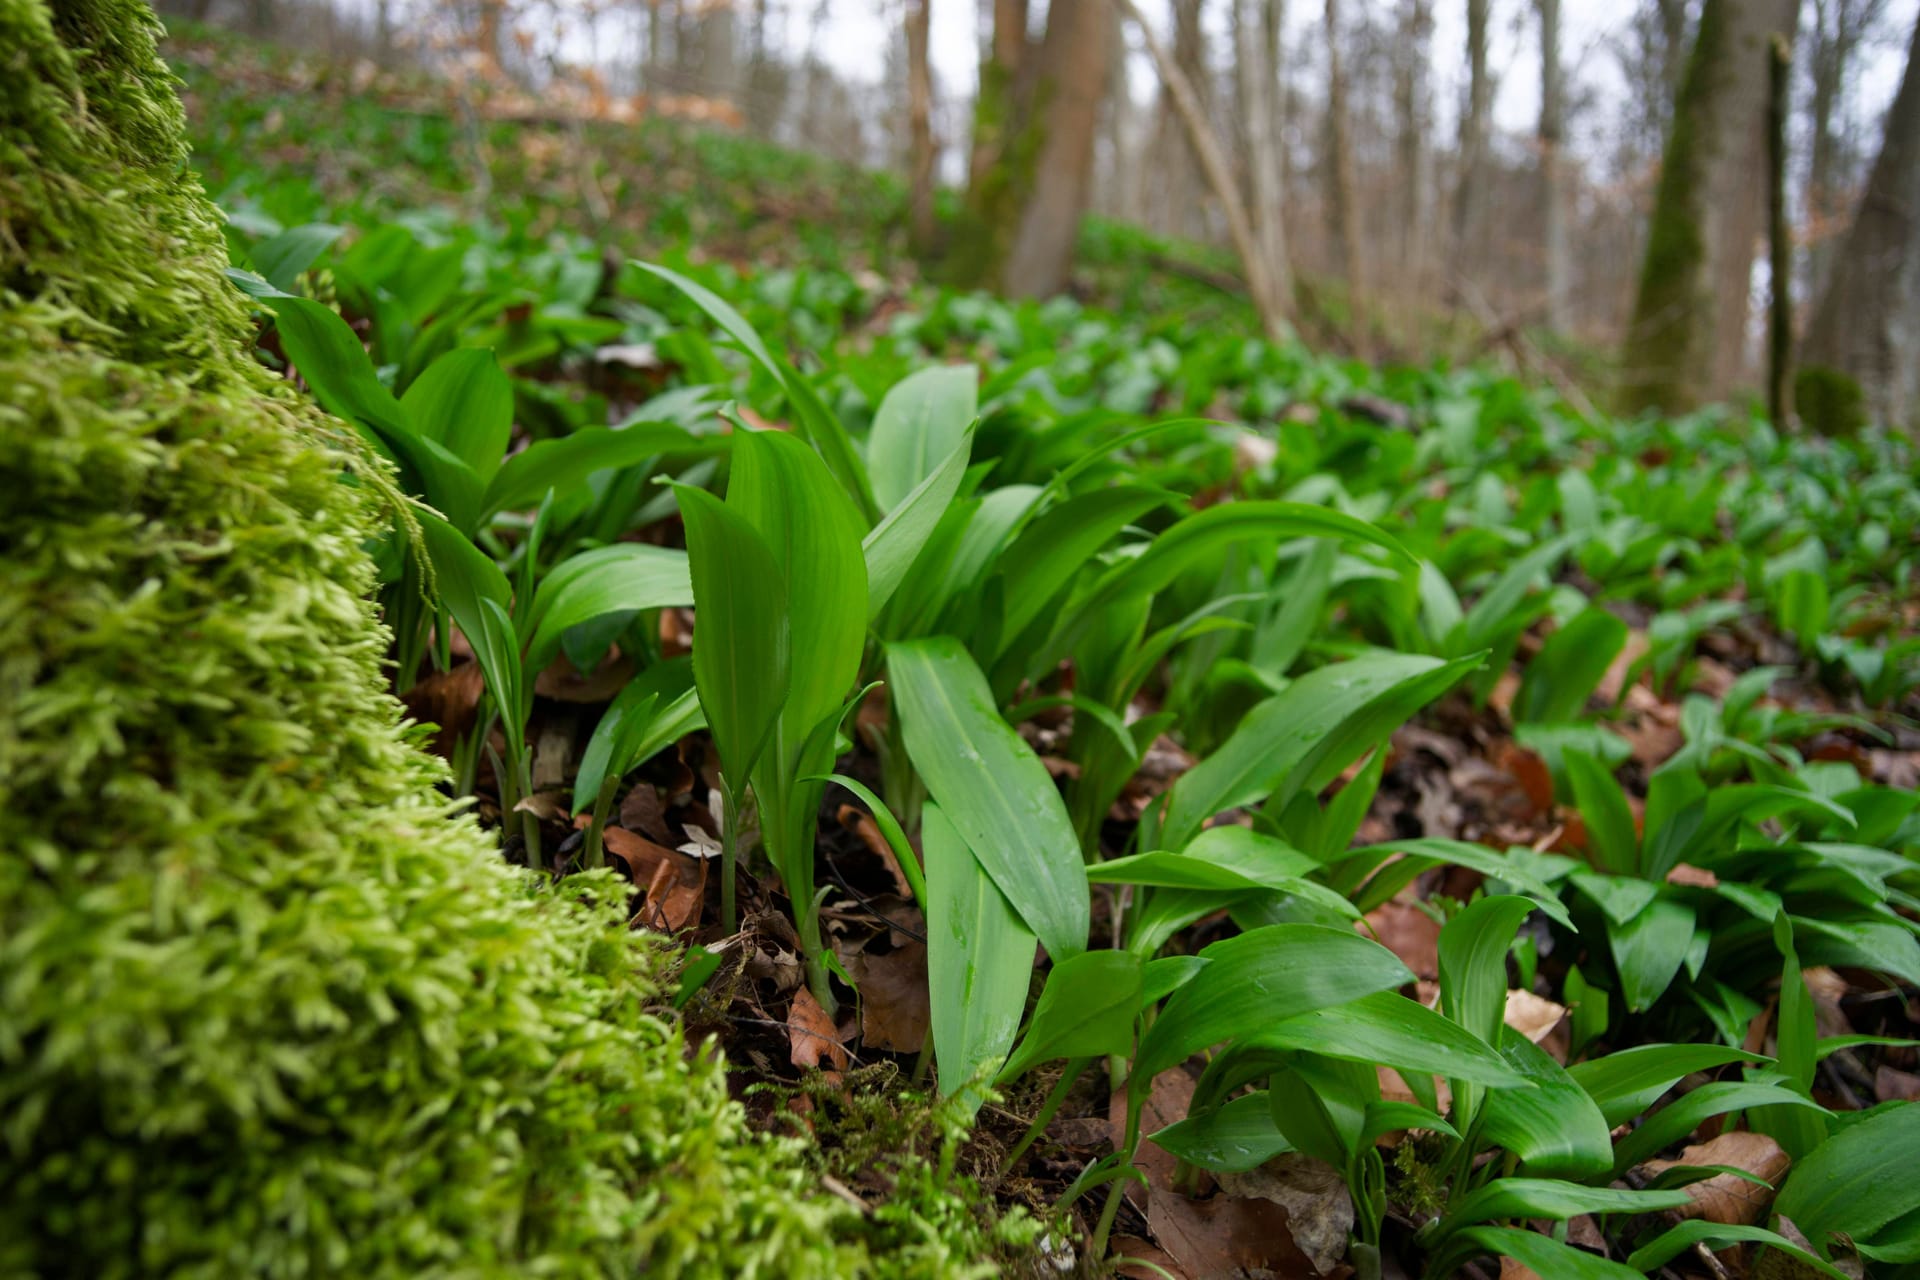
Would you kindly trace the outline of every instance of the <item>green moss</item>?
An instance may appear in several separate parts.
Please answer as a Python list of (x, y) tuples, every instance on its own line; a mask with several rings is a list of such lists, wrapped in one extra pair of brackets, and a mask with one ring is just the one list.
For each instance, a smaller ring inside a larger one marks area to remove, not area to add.
[(1864, 393), (1858, 381), (1841, 371), (1830, 367), (1814, 365), (1800, 368), (1795, 373), (1793, 404), (1802, 422), (1810, 430), (1825, 436), (1852, 436), (1869, 422)]
[[(558, 895), (504, 863), (471, 819), (446, 812), (439, 764), (419, 749), (381, 675), (387, 639), (368, 604), (374, 573), (363, 548), (380, 515), (369, 496), (388, 487), (334, 424), (252, 360), (250, 316), (228, 283), (217, 217), (184, 165), (178, 106), (141, 0), (0, 0), (0, 711), (0, 1275), (871, 1275), (870, 1222), (820, 1190), (796, 1143), (754, 1136), (716, 1061), (690, 1051), (654, 1003), (666, 958), (625, 926), (624, 892), (607, 876), (573, 877)], [(938, 1198), (913, 1200), (910, 1215), (939, 1232)]]

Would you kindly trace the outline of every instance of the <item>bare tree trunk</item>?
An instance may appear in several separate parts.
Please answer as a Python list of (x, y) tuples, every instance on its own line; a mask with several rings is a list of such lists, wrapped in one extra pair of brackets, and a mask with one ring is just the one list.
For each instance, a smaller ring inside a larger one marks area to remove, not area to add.
[(1004, 152), (1006, 140), (1012, 129), (1018, 79), (1028, 60), (1028, 0), (993, 0), (993, 29), (981, 67), (969, 164), (969, 192), (979, 190)]
[(1431, 0), (1405, 0), (1395, 53), (1394, 106), (1399, 182), (1399, 274), (1403, 296), (1422, 297), (1427, 270), (1432, 185), (1430, 180), (1425, 131), (1428, 114), (1426, 92), (1430, 42), (1433, 22)]
[(1215, 198), (1220, 202), (1253, 299), (1269, 336), (1282, 341), (1290, 332), (1285, 320), (1285, 300), (1275, 287), (1275, 274), (1266, 259), (1224, 151), (1192, 83), (1140, 13), (1134, 0), (1114, 0), (1141, 31), (1144, 43), (1162, 79), (1165, 90), (1186, 129), (1188, 139)]
[(908, 84), (910, 145), (909, 178), (909, 239), (913, 253), (923, 257), (932, 252), (935, 236), (934, 209), (934, 180), (935, 158), (931, 122), (932, 83), (929, 62), (930, 0), (906, 0), (905, 29), (908, 60)]
[(1730, 391), (1740, 377), (1744, 357), (1754, 248), (1764, 226), (1765, 122), (1771, 40), (1776, 34), (1791, 38), (1797, 18), (1798, 0), (1706, 0), (1669, 132), (1633, 317), (1625, 345), (1622, 397), (1628, 409), (1659, 408), (1678, 413)]
[(1854, 68), (1855, 54), (1884, 16), (1885, 0), (1814, 0), (1809, 64), (1811, 85), (1806, 202), (1810, 228), (1807, 279), (1811, 296), (1817, 297), (1825, 286), (1836, 250), (1844, 233), (1847, 141), (1842, 132), (1841, 108)]
[[(1916, 25), (1902, 83), (1887, 116), (1882, 145), (1854, 222), (1837, 255), (1829, 286), (1808, 327), (1800, 386), (1801, 409), (1808, 412), (1808, 376), (1851, 379), (1864, 394), (1866, 410), (1885, 423), (1906, 425), (1920, 408), (1920, 320), (1920, 25)], [(1844, 428), (1846, 422), (1829, 420), (1814, 425)]]
[(1357, 317), (1364, 289), (1358, 259), (1358, 226), (1352, 153), (1348, 135), (1347, 86), (1343, 60), (1339, 0), (1325, 0), (1324, 13), (1328, 63), (1326, 176), (1328, 184), (1329, 229), (1336, 266), (1349, 291), (1352, 313)]
[(1045, 38), (1038, 49), (1022, 54), (1022, 62), (1031, 61), (1031, 75), (1023, 67), (1002, 152), (985, 174), (962, 273), (996, 285), (1012, 296), (1047, 296), (1065, 285), (1082, 218), (1090, 198), (1092, 160), (1109, 65), (1106, 48), (1113, 26), (1104, 0), (1051, 0)]
[(1572, 330), (1571, 297), (1572, 286), (1561, 150), (1564, 136), (1564, 99), (1560, 41), (1560, 0), (1538, 0), (1541, 53), (1541, 106), (1538, 135), (1541, 192), (1543, 201), (1548, 323), (1557, 332), (1566, 333)]
[(1792, 287), (1793, 244), (1788, 224), (1786, 194), (1788, 156), (1787, 136), (1792, 59), (1790, 47), (1783, 37), (1775, 35), (1771, 49), (1767, 127), (1769, 280), (1770, 294), (1767, 381), (1767, 397), (1770, 422), (1784, 427), (1789, 414), (1789, 382), (1792, 339)]
[(1491, 88), (1488, 69), (1488, 33), (1492, 0), (1467, 0), (1467, 56), (1469, 72), (1468, 99), (1460, 124), (1458, 184), (1455, 191), (1454, 236), (1457, 253), (1477, 255), (1483, 224), (1487, 182), (1486, 167), (1491, 99)]
[(731, 0), (724, 0), (708, 7), (699, 20), (701, 52), (699, 93), (703, 96), (737, 100), (739, 87), (735, 37), (735, 17)]
[(1252, 235), (1267, 270), (1274, 301), (1283, 316), (1291, 311), (1292, 282), (1286, 241), (1281, 167), (1277, 84), (1280, 61), (1280, 32), (1284, 24), (1284, 0), (1236, 0), (1237, 63), (1242, 93), (1243, 125), (1250, 185)]
[[(1155, 132), (1152, 147), (1155, 173), (1152, 204), (1156, 229), (1166, 234), (1200, 239), (1205, 231), (1204, 175), (1195, 149), (1190, 142), (1180, 110), (1163, 80), (1156, 102)], [(1179, 67), (1200, 103), (1203, 117), (1208, 116), (1210, 95), (1206, 72), (1205, 42), (1201, 22), (1201, 0), (1171, 0), (1174, 29), (1172, 63)]]

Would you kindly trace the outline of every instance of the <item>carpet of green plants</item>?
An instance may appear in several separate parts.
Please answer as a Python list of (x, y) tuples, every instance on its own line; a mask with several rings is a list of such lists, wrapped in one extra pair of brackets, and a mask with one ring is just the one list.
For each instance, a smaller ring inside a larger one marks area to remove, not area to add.
[[(491, 883), (513, 881), (608, 981), (658, 982), (654, 954), (572, 904), (618, 900), (638, 930), (673, 934), (686, 949), (671, 1001), (691, 1032), (714, 1033), (747, 1108), (717, 1113), (781, 1131), (779, 1171), (838, 1232), (849, 1272), (867, 1249), (920, 1245), (927, 1269), (1135, 1255), (1179, 1274), (1209, 1274), (1205, 1245), (1280, 1274), (1443, 1275), (1505, 1257), (1544, 1276), (1920, 1274), (1920, 1107), (1913, 1106), (1920, 921), (1920, 643), (1914, 628), (1920, 457), (1899, 432), (1807, 437), (1734, 407), (1672, 419), (1612, 420), (1487, 368), (1374, 367), (1255, 339), (1235, 305), (1182, 305), (1187, 286), (1090, 287), (1118, 309), (960, 294), (889, 277), (894, 197), (840, 180), (833, 209), (802, 234), (770, 208), (811, 163), (759, 170), (744, 143), (675, 134), (690, 185), (649, 184), (644, 166), (610, 192), (633, 223), (581, 235), (551, 174), (496, 173), (497, 217), (445, 204), (428, 174), (461, 144), (432, 113), (358, 109), (277, 164), (232, 124), (249, 110), (323, 127), (295, 102), (222, 95), (206, 42), (185, 61), (209, 183), (227, 208), (228, 308), (252, 308), (261, 365), (293, 378), (418, 500), (367, 531), (394, 692), (440, 729), (451, 794), (480, 815)], [(48, 954), (39, 901), (64, 825), (9, 867), (10, 957)], [(326, 802), (382, 850), (355, 864), (375, 883), (427, 855), (342, 789)], [(639, 1141), (672, 1119), (584, 1105), (572, 1092), (583, 1143)], [(1275, 1228), (1254, 1180), (1311, 1163), (1326, 1185)], [(600, 1228), (553, 1227), (579, 1269), (641, 1266)], [(953, 1184), (1023, 1208), (995, 1237), (932, 1189)], [(293, 778), (329, 775), (309, 729), (219, 767), (290, 757)], [(13, 772), (12, 787), (64, 787), (60, 821), (78, 827), (79, 766)], [(148, 1087), (118, 1101), (121, 1125), (190, 1124)], [(14, 1121), (29, 1093), (6, 1097), (10, 1148), (47, 1156), (48, 1120)], [(354, 1153), (411, 1142), (401, 1119), (353, 1131)], [(44, 1043), (9, 1032), (0, 1062), (46, 1061)], [(539, 1180), (547, 1145), (494, 1156)], [(244, 1136), (195, 1129), (190, 1160)], [(630, 1186), (675, 1166), (625, 1156)], [(385, 1025), (376, 1001), (328, 1015)], [(103, 1121), (54, 1109), (76, 1135)], [(707, 258), (702, 231), (741, 249)]]

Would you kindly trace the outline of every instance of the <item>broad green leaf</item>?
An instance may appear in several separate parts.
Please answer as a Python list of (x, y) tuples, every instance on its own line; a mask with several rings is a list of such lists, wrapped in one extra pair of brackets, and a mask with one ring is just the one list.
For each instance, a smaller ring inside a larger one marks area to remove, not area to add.
[(1172, 500), (1174, 495), (1159, 490), (1118, 486), (1077, 496), (1042, 514), (1022, 531), (1000, 558), (1005, 597), (1005, 611), (997, 638), (993, 639), (989, 651), (996, 658), (1035, 621), (1073, 577), (1082, 571), (1120, 530), (1149, 511)]
[(1357, 934), (1315, 925), (1275, 925), (1251, 931), (1211, 945), (1200, 953), (1210, 963), (1188, 983), (1172, 994), (1140, 1044), (1130, 1088), (1143, 1093), (1154, 1076), (1200, 1049), (1236, 1037), (1251, 1034), (1291, 1017), (1397, 987), (1413, 979), (1404, 965), (1389, 950)]
[(1570, 874), (1569, 881), (1597, 905), (1612, 924), (1619, 925), (1628, 923), (1643, 913), (1662, 892), (1661, 884), (1626, 875), (1610, 875), (1582, 870)]
[(522, 623), (522, 631), (528, 634), (527, 667), (538, 674), (559, 650), (562, 635), (571, 628), (603, 616), (695, 604), (687, 552), (637, 543), (619, 543), (577, 554), (550, 571), (535, 592), (533, 603)]
[(415, 511), (425, 549), (434, 569), (436, 594), (442, 607), (469, 641), (495, 703), (500, 711), (510, 750), (516, 753), (525, 727), (521, 720), (522, 672), (518, 646), (509, 623), (503, 629), (500, 621), (511, 607), (511, 591), (506, 578), (493, 560), (475, 547), (465, 535), (428, 511)]
[(1056, 964), (1049, 974), (1024, 1038), (999, 1075), (1001, 1081), (1012, 1080), (1039, 1063), (1052, 1060), (1127, 1054), (1132, 1049), (1135, 1022), (1143, 1001), (1143, 967), (1139, 957), (1125, 951), (1101, 950), (1080, 953)]
[(407, 389), (400, 402), (419, 434), (444, 446), (470, 468), (486, 484), (500, 467), (510, 442), (514, 408), (512, 384), (489, 350), (468, 348), (451, 351), (434, 361)]
[(582, 753), (574, 793), (573, 809), (577, 814), (593, 806), (605, 777), (622, 775), (674, 741), (705, 725), (694, 684), (691, 660), (683, 658), (656, 663), (631, 680), (606, 709)]
[[(1810, 1097), (1817, 1061), (1818, 1030), (1813, 1000), (1804, 979), (1794, 940), (1794, 924), (1783, 910), (1772, 921), (1772, 936), (1784, 960), (1775, 1020), (1777, 1066), (1784, 1085)], [(1829, 1136), (1824, 1118), (1800, 1108), (1763, 1108), (1749, 1115), (1751, 1127), (1774, 1138), (1791, 1159), (1799, 1161)]]
[(1467, 612), (1457, 646), (1450, 652), (1457, 654), (1490, 647), (1512, 620), (1515, 613), (1541, 576), (1550, 574), (1573, 543), (1573, 538), (1563, 535), (1540, 545), (1504, 570)]
[(1674, 1258), (1701, 1245), (1716, 1251), (1740, 1244), (1761, 1244), (1799, 1260), (1801, 1264), (1836, 1280), (1848, 1280), (1847, 1274), (1775, 1232), (1756, 1226), (1722, 1224), (1698, 1219), (1680, 1223), (1639, 1248), (1627, 1258), (1627, 1265), (1635, 1271), (1645, 1273), (1656, 1271)]
[(1840, 1128), (1792, 1168), (1774, 1207), (1781, 1216), (1790, 1219), (1817, 1248), (1827, 1250), (1832, 1236), (1840, 1233), (1865, 1242), (1886, 1225), (1920, 1209), (1920, 1178), (1913, 1177), (1914, 1155), (1920, 1148), (1920, 1105), (1905, 1103), (1888, 1107)]
[(1508, 988), (1507, 957), (1520, 922), (1534, 909), (1534, 902), (1524, 897), (1501, 895), (1479, 898), (1446, 923), (1440, 931), (1437, 948), (1442, 1007), (1451, 1020), (1490, 1047), (1500, 1044)]
[(1597, 603), (1551, 635), (1521, 673), (1521, 690), (1513, 699), (1514, 722), (1564, 722), (1576, 720), (1620, 649), (1626, 648), (1626, 625)]
[(1277, 605), (1257, 624), (1249, 648), (1249, 663), (1273, 679), (1284, 677), (1305, 647), (1319, 623), (1331, 583), (1333, 570), (1339, 555), (1336, 543), (1323, 540), (1315, 542), (1290, 577), (1274, 593)]
[(1217, 1172), (1242, 1172), (1256, 1168), (1292, 1147), (1275, 1125), (1267, 1091), (1259, 1090), (1230, 1100), (1218, 1108), (1190, 1116), (1149, 1136), (1149, 1140), (1188, 1163)]
[(309, 223), (289, 228), (255, 244), (248, 253), (248, 258), (260, 275), (280, 291), (291, 290), (299, 275), (309, 269), (315, 260), (344, 233), (345, 228), (322, 223)]
[(665, 281), (687, 296), (784, 388), (794, 408), (795, 424), (817, 451), (832, 475), (865, 515), (877, 514), (869, 479), (842, 422), (821, 401), (805, 377), (770, 352), (758, 334), (730, 304), (696, 282), (667, 268), (636, 261), (634, 265)]
[(1353, 849), (1341, 864), (1376, 865), (1396, 854), (1406, 855), (1381, 867), (1367, 880), (1364, 892), (1354, 895), (1355, 905), (1365, 912), (1392, 898), (1395, 892), (1430, 867), (1443, 864), (1459, 865), (1504, 882), (1533, 900), (1534, 906), (1562, 925), (1571, 928), (1572, 922), (1554, 890), (1511, 856), (1478, 844), (1442, 838), (1420, 837)]
[(1462, 1229), (1451, 1238), (1448, 1250), (1435, 1255), (1430, 1265), (1434, 1275), (1449, 1274), (1478, 1253), (1512, 1258), (1537, 1274), (1555, 1280), (1644, 1280), (1640, 1271), (1561, 1242), (1543, 1234), (1518, 1228), (1476, 1226)]
[(1034, 961), (1035, 937), (1003, 897), (937, 803), (923, 808), (923, 839), (926, 861), (930, 1012), (938, 1081), (943, 1095), (964, 1095), (970, 1111), (979, 1108), (986, 1081), (1010, 1051), (1018, 1030)]
[(1368, 1104), (1365, 1124), (1362, 1131), (1362, 1142), (1370, 1142), (1385, 1134), (1412, 1129), (1422, 1129), (1458, 1140), (1461, 1136), (1454, 1127), (1436, 1112), (1427, 1107), (1412, 1103), (1393, 1101), (1375, 1101)]
[(1201, 832), (1179, 854), (1160, 851), (1107, 860), (1089, 867), (1086, 874), (1094, 883), (1123, 883), (1173, 887), (1219, 889), (1286, 888), (1316, 867), (1313, 859), (1281, 841), (1243, 827), (1224, 825)]
[(1276, 1129), (1297, 1149), (1342, 1170), (1350, 1166), (1363, 1140), (1369, 1108), (1380, 1101), (1377, 1071), (1372, 1065), (1329, 1058), (1309, 1052), (1289, 1056), (1282, 1067), (1272, 1073), (1267, 1084), (1270, 1109)]
[(698, 438), (676, 426), (657, 424), (637, 424), (616, 428), (582, 427), (565, 436), (536, 442), (505, 460), (489, 482), (480, 505), (485, 516), (536, 505), (550, 489), (565, 495), (580, 488), (594, 471), (629, 467), (665, 453), (688, 454), (715, 452), (726, 448), (726, 438)]
[(963, 431), (956, 446), (930, 473), (890, 508), (889, 514), (863, 538), (868, 579), (868, 615), (870, 620), (878, 615), (900, 585), (946, 513), (967, 470), (972, 438), (971, 431)]
[(1580, 752), (1568, 752), (1562, 757), (1570, 785), (1587, 833), (1589, 853), (1600, 870), (1619, 875), (1631, 875), (1638, 869), (1640, 844), (1625, 795), (1609, 769), (1590, 756)]
[(1684, 961), (1695, 932), (1695, 911), (1684, 903), (1669, 897), (1657, 897), (1635, 918), (1609, 927), (1609, 944), (1622, 984), (1622, 993), (1630, 1011), (1639, 1012), (1651, 1007), (1667, 990)]
[(1281, 809), (1297, 790), (1312, 793), (1478, 663), (1478, 658), (1448, 664), (1425, 656), (1379, 653), (1322, 668), (1296, 679), (1286, 690), (1253, 709), (1224, 745), (1182, 776), (1172, 789), (1160, 843), (1176, 848), (1187, 843), (1213, 814), (1271, 797)]
[(1296, 1015), (1254, 1035), (1253, 1042), (1267, 1047), (1310, 1051), (1345, 1060), (1368, 1062), (1427, 1075), (1439, 1075), (1489, 1086), (1526, 1087), (1526, 1079), (1496, 1051), (1470, 1032), (1423, 1005), (1387, 990), (1344, 1004)]
[(1702, 1085), (1648, 1116), (1639, 1128), (1621, 1138), (1614, 1151), (1613, 1166), (1618, 1173), (1656, 1155), (1669, 1146), (1686, 1138), (1706, 1119), (1731, 1112), (1769, 1106), (1795, 1106), (1825, 1111), (1809, 1098), (1776, 1084), (1747, 1081), (1730, 1081)]
[(1529, 1089), (1498, 1089), (1489, 1091), (1484, 1102), (1481, 1136), (1519, 1157), (1527, 1173), (1549, 1177), (1586, 1178), (1607, 1172), (1612, 1160), (1608, 1126), (1593, 1101), (1554, 1060), (1513, 1029), (1503, 1027), (1499, 1047), (1504, 1058), (1536, 1086)]
[(893, 511), (917, 488), (944, 466), (944, 461), (957, 450), (978, 412), (978, 371), (971, 366), (935, 366), (915, 372), (892, 387), (881, 401), (868, 436), (868, 464), (875, 499), (882, 511)]
[(1648, 1109), (1658, 1098), (1687, 1075), (1735, 1063), (1765, 1063), (1769, 1059), (1736, 1048), (1706, 1044), (1661, 1044), (1636, 1046), (1573, 1065), (1566, 1070), (1599, 1107), (1608, 1125), (1617, 1127)]
[(889, 644), (887, 654), (894, 713), (900, 717), (908, 754), (932, 794), (994, 881), (1058, 963), (1085, 949), (1090, 919), (1089, 894), (1077, 838), (1059, 792), (1040, 760), (998, 713), (984, 677), (960, 643), (948, 636)]
[(1628, 1213), (1639, 1214), (1686, 1207), (1692, 1200), (1684, 1190), (1644, 1191), (1594, 1187), (1557, 1179), (1509, 1176), (1496, 1179), (1461, 1198), (1440, 1221), (1433, 1238), (1436, 1243), (1458, 1229), (1483, 1222), (1519, 1218), (1565, 1221), (1584, 1214)]
[(309, 299), (278, 294), (262, 299), (275, 314), (282, 347), (324, 408), (335, 415), (378, 431), (384, 439), (388, 434), (415, 435), (419, 434), (401, 404), (380, 381), (360, 339), (333, 309)]
[(784, 579), (765, 541), (747, 521), (704, 490), (676, 486), (687, 537), (689, 566), (696, 611), (693, 663), (695, 682), (727, 785), (738, 795), (763, 751), (789, 694), (791, 638)]

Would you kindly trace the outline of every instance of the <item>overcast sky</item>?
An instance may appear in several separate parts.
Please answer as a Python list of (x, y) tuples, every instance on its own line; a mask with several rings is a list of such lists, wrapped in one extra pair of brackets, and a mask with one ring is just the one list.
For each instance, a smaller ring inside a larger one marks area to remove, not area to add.
[[(1531, 0), (1493, 0), (1494, 18), (1489, 62), (1499, 84), (1494, 108), (1496, 127), (1515, 134), (1531, 132), (1539, 101), (1537, 30)], [(1597, 91), (1596, 107), (1603, 111), (1610, 97), (1625, 91), (1608, 43), (1625, 29), (1638, 0), (1569, 0), (1563, 6), (1563, 54), (1574, 81)], [(831, 0), (830, 16), (822, 34), (822, 49), (846, 77), (871, 84), (879, 81), (900, 0)], [(932, 63), (943, 94), (971, 95), (977, 77), (979, 0), (932, 0)], [(1897, 88), (1908, 34), (1920, 8), (1920, 0), (1892, 0), (1888, 28), (1894, 37), (1865, 51), (1855, 80), (1865, 120), (1876, 121)], [(1434, 5), (1434, 105), (1438, 126), (1450, 130), (1465, 73), (1465, 0), (1438, 0)], [(1319, 0), (1295, 0), (1288, 5), (1287, 48), (1300, 55), (1312, 51), (1322, 13)], [(1129, 78), (1136, 98), (1146, 100), (1153, 92), (1154, 76), (1136, 33), (1129, 31), (1129, 46), (1134, 52)], [(1215, 0), (1207, 7), (1215, 30), (1215, 56), (1224, 56), (1228, 5)], [(1167, 0), (1141, 0), (1141, 7), (1163, 35), (1171, 31)], [(1306, 75), (1322, 75), (1317, 56)], [(1373, 0), (1372, 8), (1383, 11), (1388, 0)], [(799, 25), (800, 6), (794, 6), (794, 22)]]

